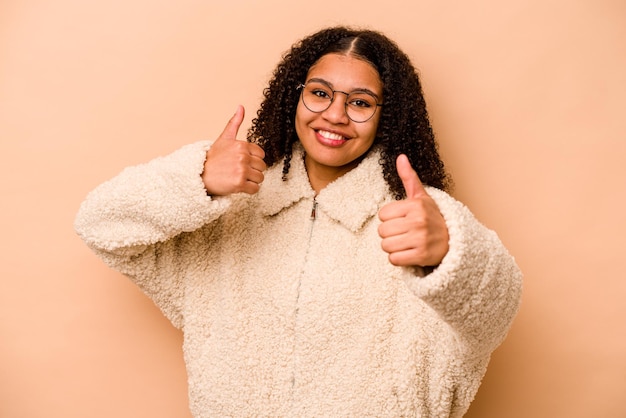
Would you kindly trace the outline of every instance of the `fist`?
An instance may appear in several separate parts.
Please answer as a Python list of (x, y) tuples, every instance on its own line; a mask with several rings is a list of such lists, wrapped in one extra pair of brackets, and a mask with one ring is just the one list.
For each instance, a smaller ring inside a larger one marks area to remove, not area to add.
[(264, 178), (263, 172), (267, 168), (264, 159), (265, 154), (262, 148), (250, 142), (237, 140), (238, 131), (243, 121), (245, 112), (243, 107), (239, 106), (222, 133), (207, 152), (202, 179), (208, 194), (212, 196), (223, 196), (241, 192), (252, 194), (257, 193)]
[(410, 164), (406, 155), (401, 155), (397, 158), (396, 165), (398, 174), (402, 181), (407, 196), (404, 200), (392, 202), (382, 207), (379, 213), (380, 224), (377, 231), (382, 239), (381, 247), (388, 254), (389, 261), (395, 266), (435, 266), (439, 264), (447, 253), (449, 248), (448, 243), (449, 239), (448, 230), (444, 219), (435, 201), (428, 195), (417, 174)]

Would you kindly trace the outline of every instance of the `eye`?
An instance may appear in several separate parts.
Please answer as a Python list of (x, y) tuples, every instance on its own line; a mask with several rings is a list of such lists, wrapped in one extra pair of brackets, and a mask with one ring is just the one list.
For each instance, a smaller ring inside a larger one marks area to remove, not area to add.
[(323, 99), (329, 99), (332, 97), (330, 93), (326, 90), (321, 88), (313, 88), (310, 93), (317, 97)]
[(350, 95), (348, 103), (351, 106), (359, 108), (368, 108), (372, 107), (376, 105), (376, 100), (371, 95), (364, 93), (360, 93), (354, 94), (354, 93)]
[(361, 107), (368, 108), (372, 106), (370, 103), (364, 100), (361, 99), (351, 100), (350, 104), (357, 107)]

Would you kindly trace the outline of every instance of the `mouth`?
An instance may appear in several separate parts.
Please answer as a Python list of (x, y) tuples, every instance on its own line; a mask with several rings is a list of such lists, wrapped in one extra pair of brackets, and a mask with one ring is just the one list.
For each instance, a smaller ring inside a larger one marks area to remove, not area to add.
[(349, 139), (337, 133), (335, 133), (323, 130), (318, 130), (317, 133), (321, 136), (329, 140), (347, 140)]
[(328, 146), (332, 146), (336, 147), (341, 145), (348, 141), (350, 138), (342, 135), (338, 133), (319, 129), (320, 130), (316, 130), (317, 137), (319, 141), (323, 144)]

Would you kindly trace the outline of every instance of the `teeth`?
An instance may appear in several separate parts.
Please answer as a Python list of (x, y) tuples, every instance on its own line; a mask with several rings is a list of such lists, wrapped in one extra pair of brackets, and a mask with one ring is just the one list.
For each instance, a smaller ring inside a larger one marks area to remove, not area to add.
[(325, 138), (333, 140), (344, 140), (345, 138), (341, 135), (333, 133), (326, 131), (321, 130), (320, 129), (319, 134)]

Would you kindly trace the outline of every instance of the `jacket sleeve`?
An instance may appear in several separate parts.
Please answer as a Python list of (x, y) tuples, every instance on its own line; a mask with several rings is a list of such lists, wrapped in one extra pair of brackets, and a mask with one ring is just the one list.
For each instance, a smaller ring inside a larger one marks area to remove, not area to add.
[(201, 178), (209, 142), (198, 142), (184, 147), (167, 156), (154, 159), (148, 163), (124, 169), (119, 175), (99, 186), (89, 193), (80, 207), (74, 223), (75, 230), (85, 242), (106, 264), (128, 276), (154, 301), (175, 326), (182, 327), (181, 309), (183, 288), (181, 284), (182, 263), (177, 257), (182, 233), (194, 231), (218, 218), (229, 205), (229, 199), (223, 198), (212, 199), (206, 192)]
[(494, 231), (487, 228), (478, 221), (466, 206), (440, 190), (429, 188), (428, 193), (435, 199), (447, 224), (449, 232), (449, 250), (439, 266), (422, 278), (411, 274), (407, 280), (409, 288), (436, 311), (445, 322), (451, 326), (459, 344), (459, 348), (466, 351), (465, 355), (479, 357), (487, 355), (503, 341), (519, 308), (522, 288), (522, 274), (514, 259), (508, 252)]

